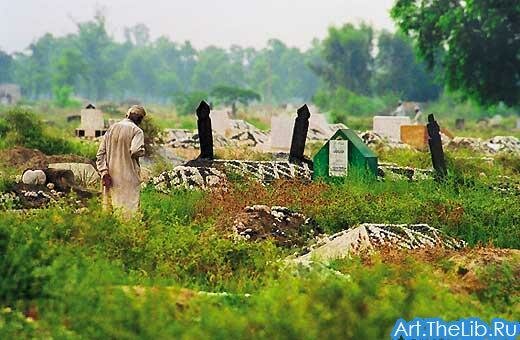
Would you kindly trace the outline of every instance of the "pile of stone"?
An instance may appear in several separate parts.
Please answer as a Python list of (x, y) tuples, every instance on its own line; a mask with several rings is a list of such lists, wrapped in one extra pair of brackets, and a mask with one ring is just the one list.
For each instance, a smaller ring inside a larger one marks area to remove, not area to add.
[(272, 240), (276, 245), (286, 247), (303, 246), (311, 239), (318, 237), (324, 232), (315, 221), (302, 214), (293, 211), (285, 207), (275, 206), (269, 207), (265, 205), (256, 205), (247, 207), (237, 216), (233, 226), (234, 232), (237, 237), (247, 240), (253, 241), (262, 240)]
[(497, 180), (490, 183), (490, 188), (495, 191), (505, 194), (508, 194), (520, 196), (520, 180), (509, 176), (498, 176)]
[(232, 143), (239, 146), (248, 146), (255, 147), (259, 145), (262, 145), (267, 143), (269, 139), (269, 134), (262, 131), (251, 124), (243, 120), (231, 120), (231, 128), (229, 134), (228, 140)]
[[(225, 136), (213, 130), (213, 143), (215, 147), (228, 147), (233, 146), (237, 147), (246, 146), (254, 147), (265, 144), (269, 139), (269, 134), (265, 133), (254, 126), (242, 120), (230, 120), (230, 129), (228, 129)], [(200, 147), (199, 137), (196, 131), (181, 129), (167, 129), (164, 133), (164, 138), (166, 145), (176, 148), (196, 149)]]
[(489, 153), (507, 152), (514, 153), (520, 153), (520, 141), (518, 138), (511, 136), (496, 136), (484, 142), (485, 147), (489, 150)]
[[(174, 148), (197, 149), (200, 147), (199, 137), (197, 132), (188, 130), (180, 129), (165, 129), (164, 136), (165, 144), (169, 146)], [(226, 138), (214, 132), (213, 137), (213, 143), (215, 147), (225, 147), (230, 145), (230, 141)]]
[(367, 130), (358, 134), (358, 135), (363, 141), (366, 145), (373, 147), (381, 147), (391, 149), (411, 149), (411, 146), (408, 145), (401, 142), (390, 139), (384, 138), (378, 134), (371, 130)]
[(168, 193), (173, 189), (183, 188), (192, 190), (195, 189), (208, 190), (225, 188), (227, 180), (225, 174), (214, 168), (210, 167), (177, 166), (173, 170), (164, 172), (150, 180), (150, 184), (159, 192)]
[(380, 163), (378, 167), (378, 177), (384, 180), (396, 181), (401, 180), (417, 181), (422, 180), (433, 179), (435, 174), (433, 169), (422, 169), (397, 165), (392, 163)]
[(294, 259), (295, 263), (309, 264), (312, 260), (325, 261), (347, 257), (352, 254), (357, 254), (384, 248), (405, 249), (417, 249), (422, 248), (445, 247), (451, 249), (459, 249), (466, 246), (465, 242), (445, 235), (437, 229), (425, 224), (372, 224), (366, 223), (354, 228), (329, 236), (325, 237), (315, 245), (305, 254)]
[(494, 154), (502, 152), (511, 153), (520, 153), (520, 141), (518, 138), (511, 136), (496, 136), (484, 141), (480, 138), (462, 137), (455, 137), (449, 142), (447, 146), (451, 148), (464, 148), (472, 150), (478, 152), (489, 154)]

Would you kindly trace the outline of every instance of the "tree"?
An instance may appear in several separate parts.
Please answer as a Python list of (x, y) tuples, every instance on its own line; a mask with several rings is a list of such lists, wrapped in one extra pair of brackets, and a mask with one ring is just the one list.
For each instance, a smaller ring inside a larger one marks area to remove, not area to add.
[(343, 87), (351, 91), (362, 94), (370, 94), (370, 81), (372, 74), (373, 65), (372, 48), (373, 32), (372, 28), (364, 24), (357, 28), (351, 24), (346, 24), (340, 28), (330, 27), (328, 36), (323, 42), (323, 53), (324, 63), (312, 66), (315, 72), (332, 88)]
[(398, 33), (396, 34), (384, 31), (379, 35), (378, 42), (378, 52), (375, 62), (374, 84), (378, 94), (384, 94), (390, 92), (400, 96), (405, 100), (420, 101), (436, 100), (440, 94), (441, 87), (435, 83), (433, 75), (427, 71), (425, 65), (417, 59), (414, 53), (412, 44), (409, 38)]
[(126, 41), (134, 45), (141, 47), (148, 45), (150, 41), (150, 35), (149, 28), (145, 24), (139, 23), (132, 27), (128, 27), (124, 29), (124, 33)]
[(111, 58), (108, 52), (110, 47), (115, 42), (107, 35), (105, 19), (101, 13), (97, 13), (94, 20), (78, 24), (78, 34), (75, 40), (76, 44), (76, 48), (80, 51), (86, 63), (86, 76), (88, 96), (94, 99), (104, 99), (107, 95), (107, 84), (108, 80), (115, 71), (120, 61)]
[(216, 87), (211, 91), (211, 95), (226, 105), (232, 105), (232, 115), (235, 116), (236, 114), (236, 105), (238, 102), (242, 104), (247, 106), (250, 102), (255, 101), (261, 101), (261, 96), (253, 90), (229, 86), (225, 86), (221, 85)]
[(11, 81), (12, 73), (13, 57), (8, 54), (0, 50), (0, 83), (7, 83)]
[(207, 93), (200, 91), (194, 91), (196, 92), (185, 93), (181, 93), (174, 96), (174, 101), (176, 106), (177, 112), (181, 115), (187, 115), (195, 112), (197, 107), (202, 100), (207, 100), (208, 96)]
[(399, 27), (416, 41), (420, 55), (431, 69), (437, 64), (441, 65), (448, 89), (461, 92), (483, 105), (489, 105), (501, 102), (510, 105), (520, 105), (520, 2), (516, 0), (498, 0), (494, 1), (474, 0), (449, 0), (433, 1), (411, 0), (398, 0), (390, 13)]

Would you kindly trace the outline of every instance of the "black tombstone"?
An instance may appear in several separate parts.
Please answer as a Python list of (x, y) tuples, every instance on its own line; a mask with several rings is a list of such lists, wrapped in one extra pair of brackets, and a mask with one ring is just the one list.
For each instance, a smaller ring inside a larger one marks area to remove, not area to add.
[(211, 123), (210, 112), (210, 106), (205, 101), (201, 101), (201, 102), (196, 111), (197, 117), (197, 123), (200, 146), (201, 153), (197, 159), (206, 159), (210, 160), (214, 158), (213, 147), (212, 127)]
[(310, 112), (306, 104), (297, 110), (297, 117), (295, 120), (290, 151), (289, 160), (291, 162), (304, 162), (305, 160), (304, 155), (305, 147), (309, 125)]
[(440, 128), (437, 122), (436, 122), (433, 114), (429, 114), (427, 127), (429, 139), (428, 140), (432, 161), (433, 166), (436, 172), (436, 178), (442, 180), (447, 176), (447, 171), (440, 132)]

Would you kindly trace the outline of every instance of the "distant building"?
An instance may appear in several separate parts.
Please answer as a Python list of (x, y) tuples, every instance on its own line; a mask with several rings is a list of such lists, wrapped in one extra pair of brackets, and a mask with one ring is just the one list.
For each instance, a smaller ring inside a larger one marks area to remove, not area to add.
[(81, 122), (80, 127), (76, 131), (76, 136), (81, 137), (100, 137), (104, 135), (106, 131), (105, 124), (102, 111), (97, 109), (90, 103), (85, 109), (81, 110)]
[(22, 97), (21, 94), (21, 87), (15, 84), (0, 84), (0, 104), (7, 105), (15, 105), (20, 101)]

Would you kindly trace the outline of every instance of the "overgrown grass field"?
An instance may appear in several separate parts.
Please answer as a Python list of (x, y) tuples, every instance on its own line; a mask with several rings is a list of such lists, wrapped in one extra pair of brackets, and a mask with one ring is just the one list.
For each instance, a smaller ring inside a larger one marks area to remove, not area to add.
[[(312, 183), (281, 181), (268, 186), (236, 178), (225, 193), (178, 190), (163, 195), (147, 187), (142, 194), (142, 217), (127, 222), (102, 211), (98, 198), (91, 200), (89, 208), (81, 210), (62, 204), (28, 212), (0, 210), (0, 338), (80, 339), (87, 338), (126, 338), (307, 339), (325, 338), (370, 339), (387, 338), (397, 318), (439, 317), (451, 320), (475, 315), (489, 321), (497, 316), (516, 321), (520, 318), (520, 199), (518, 193), (494, 190), (495, 183), (502, 181), (514, 182), (520, 180), (520, 163), (518, 155), (501, 156), (488, 163), (465, 151), (448, 151), (449, 177), (446, 182), (420, 181), (379, 182), (356, 177), (333, 183), (318, 182)], [(415, 251), (383, 250), (379, 253), (335, 261), (329, 264), (310, 267), (289, 266), (285, 259), (299, 250), (280, 248), (269, 241), (251, 242), (233, 237), (232, 224), (237, 214), (251, 204), (284, 205), (313, 218), (330, 234), (362, 223), (425, 223), (468, 242), (469, 247), (461, 251), (438, 249)], [(381, 160), (409, 166), (429, 167), (429, 153), (406, 150), (382, 150), (377, 150)], [(39, 149), (53, 129), (46, 129), (34, 135), (15, 135), (3, 140), (6, 148), (21, 141), (35, 140)], [(67, 144), (65, 152), (92, 155), (73, 144)], [(0, 190), (9, 187), (9, 180), (1, 176)], [(236, 152), (222, 150), (221, 156), (236, 157)], [(48, 152), (62, 151), (51, 143)]]

